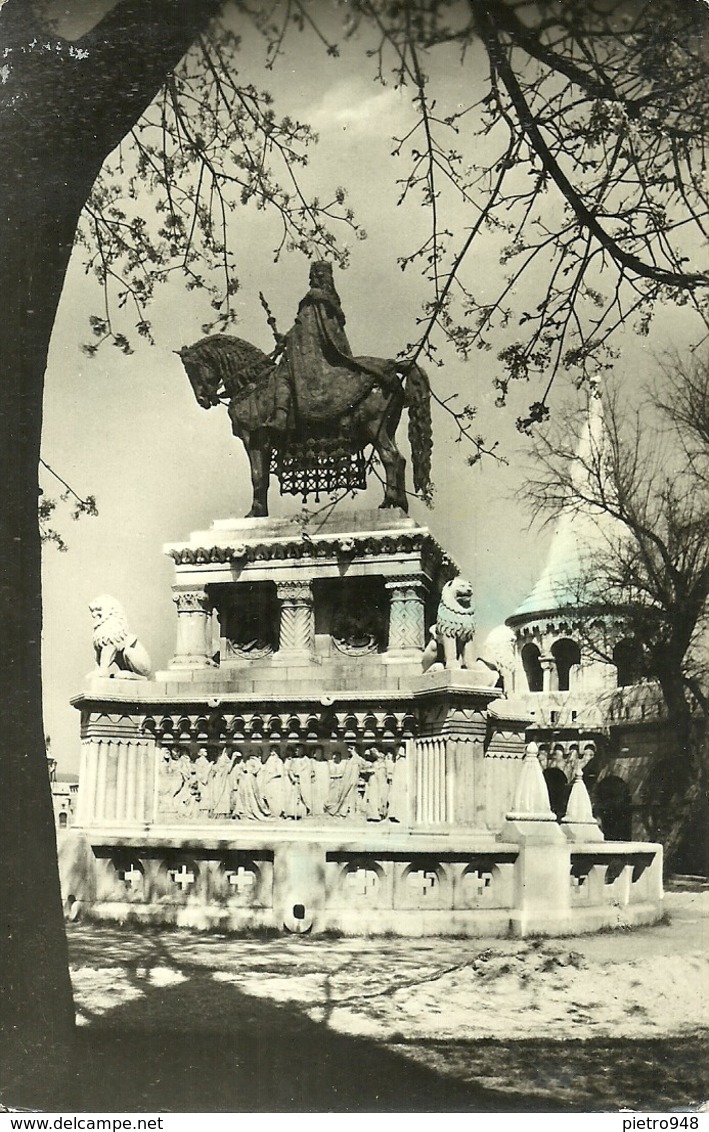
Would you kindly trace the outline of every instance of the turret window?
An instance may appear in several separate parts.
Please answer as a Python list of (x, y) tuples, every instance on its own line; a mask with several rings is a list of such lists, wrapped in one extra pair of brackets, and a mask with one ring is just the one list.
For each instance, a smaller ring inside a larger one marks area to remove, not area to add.
[(632, 638), (622, 639), (613, 649), (613, 662), (617, 670), (617, 682), (618, 688), (635, 684), (641, 680), (643, 673), (643, 657), (640, 642)]
[(569, 691), (573, 683), (575, 672), (581, 661), (580, 646), (570, 638), (562, 638), (554, 643), (551, 649), (551, 653), (554, 658), (556, 667), (556, 677), (557, 691)]
[(540, 659), (540, 650), (534, 643), (527, 643), (523, 648), (521, 652), (522, 661), (527, 681), (528, 687), (530, 692), (541, 692), (543, 689), (543, 672)]

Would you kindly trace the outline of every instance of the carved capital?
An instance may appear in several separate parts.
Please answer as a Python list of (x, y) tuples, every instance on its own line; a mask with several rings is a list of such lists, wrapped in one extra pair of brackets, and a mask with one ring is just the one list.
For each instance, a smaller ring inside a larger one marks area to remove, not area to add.
[(299, 606), (311, 606), (313, 601), (312, 587), (310, 581), (290, 581), (286, 582), (278, 582), (276, 586), (278, 599), (283, 605), (287, 605), (292, 607)]
[(178, 614), (183, 613), (211, 613), (212, 605), (206, 590), (202, 589), (196, 589), (187, 591), (178, 591), (174, 593), (172, 600), (176, 605)]
[(387, 578), (385, 582), (386, 590), (390, 593), (392, 602), (403, 602), (407, 601), (424, 602), (426, 589), (424, 582), (419, 578), (408, 576)]

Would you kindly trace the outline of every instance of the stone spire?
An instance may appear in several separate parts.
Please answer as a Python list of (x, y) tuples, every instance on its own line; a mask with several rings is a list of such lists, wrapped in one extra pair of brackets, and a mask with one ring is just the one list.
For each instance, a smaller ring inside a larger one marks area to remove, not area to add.
[[(588, 593), (587, 568), (590, 557), (607, 549), (611, 538), (617, 538), (617, 524), (605, 514), (590, 508), (565, 510), (558, 517), (543, 573), (529, 594), (506, 622), (510, 626), (533, 615), (556, 612), (561, 609), (578, 606), (599, 599)], [(588, 401), (587, 420), (579, 440), (576, 459), (571, 470), (572, 481), (579, 487), (586, 474), (588, 466), (603, 458), (603, 448), (607, 442), (604, 425), (602, 399), (596, 395), (590, 395)]]

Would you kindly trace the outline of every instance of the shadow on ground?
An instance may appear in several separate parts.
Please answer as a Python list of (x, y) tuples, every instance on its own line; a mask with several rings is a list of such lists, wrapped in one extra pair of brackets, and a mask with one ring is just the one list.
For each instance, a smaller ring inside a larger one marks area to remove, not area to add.
[(314, 1022), (293, 1004), (277, 1004), (212, 979), (210, 972), (192, 970), (184, 983), (163, 988), (150, 986), (136, 976), (142, 997), (114, 1008), (80, 1027), (74, 1108), (81, 1111), (238, 1112), (559, 1112), (616, 1110), (625, 1107), (653, 1110), (693, 1106), (709, 1094), (707, 1045), (697, 1038), (650, 1041), (509, 1042), (485, 1041), (386, 1043), (336, 1033), (323, 1022)]
[[(325, 949), (306, 939), (280, 941), (278, 945), (255, 939), (200, 938), (186, 932), (131, 931), (88, 926), (70, 935), (74, 971), (86, 978), (77, 1000), (86, 1023), (78, 1028), (75, 1091), (65, 1110), (88, 1112), (521, 1112), (662, 1111), (693, 1108), (709, 1097), (709, 1061), (706, 1034), (636, 1039), (525, 1040), (524, 1015), (519, 1018), (519, 1040), (409, 1038), (403, 1014), (400, 1035), (382, 1039), (340, 1033), (327, 1023), (343, 1000), (343, 974), (354, 998), (393, 994), (398, 978), (389, 984), (377, 977), (378, 968), (424, 979), (432, 961), (432, 948), (419, 944), (399, 952), (391, 941), (377, 942), (378, 965), (366, 965), (373, 947), (332, 940)], [(292, 974), (300, 981), (299, 1001), (280, 1001), (247, 992), (229, 978), (243, 973), (286, 985)], [(459, 941), (449, 956), (434, 948), (436, 963), (454, 959), (472, 963), (480, 947), (479, 940), (465, 948)], [(313, 998), (303, 1002), (303, 981), (317, 975)], [(35, 1095), (13, 1102), (30, 1106), (40, 1103)], [(466, 1030), (475, 1033), (473, 1015)]]
[[(145, 997), (119, 1007), (79, 1030), (76, 1106), (82, 1111), (265, 1112), (469, 1111), (478, 1112), (545, 1111), (545, 1106), (527, 1097), (501, 1095), (447, 1074), (369, 1040), (337, 1034), (287, 1005), (276, 1005), (212, 980), (207, 974), (197, 974), (178, 986), (149, 989)], [(188, 1028), (180, 1026), (180, 1018), (192, 1019)], [(204, 1019), (197, 1027), (193, 1022), (196, 1014)]]

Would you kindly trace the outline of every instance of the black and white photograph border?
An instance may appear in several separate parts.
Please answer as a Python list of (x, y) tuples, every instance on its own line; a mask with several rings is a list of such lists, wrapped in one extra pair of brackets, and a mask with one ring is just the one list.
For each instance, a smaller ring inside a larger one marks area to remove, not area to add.
[(709, 5), (686, 0), (0, 0), (0, 367), (2, 663), (2, 970), (0, 1113), (249, 1114), (387, 1113), (510, 1114), (672, 1114), (673, 1128), (698, 1128), (707, 1101), (709, 660), (709, 188)]

